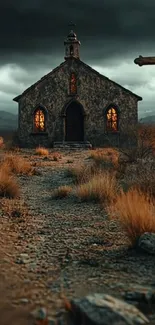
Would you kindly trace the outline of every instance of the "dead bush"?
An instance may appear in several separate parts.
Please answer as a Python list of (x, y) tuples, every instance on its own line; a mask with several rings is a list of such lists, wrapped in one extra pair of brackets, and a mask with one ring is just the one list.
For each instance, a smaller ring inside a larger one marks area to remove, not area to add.
[(155, 207), (149, 196), (136, 189), (131, 189), (125, 193), (122, 191), (117, 197), (116, 201), (111, 204), (107, 209), (108, 214), (111, 219), (116, 219), (125, 232), (132, 246), (136, 246), (138, 238), (145, 232), (155, 232)]
[(0, 171), (0, 197), (14, 198), (18, 197), (20, 193), (19, 188), (19, 186), (16, 179), (15, 180), (14, 176), (9, 173), (8, 173), (7, 169), (3, 168), (1, 168)]
[(63, 198), (67, 196), (71, 193), (72, 189), (72, 187), (67, 185), (63, 185), (65, 186), (61, 186), (56, 189), (55, 188), (52, 192), (52, 198)]
[(78, 165), (74, 167), (69, 168), (66, 170), (67, 174), (67, 176), (72, 177), (73, 177), (73, 181), (75, 184), (79, 184), (87, 182), (90, 178), (91, 177), (99, 173), (100, 171), (99, 167), (97, 165), (93, 164), (88, 165), (82, 164), (84, 165)]
[(35, 152), (37, 155), (44, 156), (48, 156), (49, 154), (49, 153), (48, 149), (47, 149), (43, 147), (40, 146), (36, 148)]
[(138, 159), (136, 163), (128, 164), (127, 164), (125, 169), (124, 174), (121, 179), (122, 179), (129, 189), (130, 188), (136, 188), (145, 193), (151, 196), (155, 197), (155, 159), (149, 160), (148, 158), (146, 159)]
[(77, 186), (75, 192), (78, 197), (83, 201), (94, 201), (102, 203), (106, 203), (115, 200), (117, 192), (119, 189), (118, 183), (117, 182), (115, 176), (108, 172), (101, 172), (91, 177), (88, 182), (81, 184)]
[(10, 170), (11, 172), (15, 174), (29, 174), (33, 173), (33, 169), (30, 163), (31, 162), (29, 162), (25, 160), (21, 157), (16, 155), (10, 154), (6, 154), (3, 159), (1, 163), (4, 169), (5, 168), (11, 169)]
[(52, 156), (53, 161), (60, 161), (58, 160), (62, 158), (62, 155), (58, 152), (54, 152), (53, 151)]

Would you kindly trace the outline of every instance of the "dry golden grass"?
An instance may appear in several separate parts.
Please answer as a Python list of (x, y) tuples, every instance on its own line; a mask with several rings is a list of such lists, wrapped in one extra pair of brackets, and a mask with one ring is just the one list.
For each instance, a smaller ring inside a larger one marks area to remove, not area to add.
[(71, 193), (72, 189), (72, 188), (71, 186), (63, 185), (65, 186), (61, 186), (56, 189), (52, 191), (52, 198), (63, 198), (67, 196)]
[(43, 147), (40, 146), (36, 148), (35, 152), (37, 155), (44, 156), (48, 156), (49, 154), (49, 153), (48, 149), (47, 149)]
[(115, 200), (117, 192), (118, 192), (119, 188), (115, 176), (112, 174), (107, 172), (103, 172), (95, 175), (86, 183), (78, 185), (76, 188), (76, 195), (83, 201), (96, 201), (102, 203), (106, 203)]
[(97, 165), (93, 164), (89, 165), (78, 165), (74, 167), (71, 167), (67, 169), (67, 174), (69, 177), (73, 177), (74, 182), (75, 184), (79, 184), (88, 182), (91, 177), (99, 173), (100, 171), (100, 170)]
[(103, 148), (101, 149), (96, 149), (90, 152), (90, 157), (97, 163), (101, 163), (105, 161), (112, 162), (110, 163), (117, 164), (119, 156), (119, 152), (116, 150), (112, 148)]
[(62, 158), (62, 155), (58, 152), (54, 152), (53, 151), (52, 156), (53, 161), (57, 161)]
[(15, 174), (33, 174), (33, 169), (30, 163), (23, 158), (19, 156), (11, 154), (6, 154), (3, 159), (1, 163), (1, 168), (4, 169), (10, 169), (11, 172)]
[(20, 193), (19, 188), (19, 186), (16, 179), (9, 173), (7, 167), (6, 169), (2, 168), (1, 170), (0, 168), (0, 197), (14, 198), (18, 197)]
[(126, 193), (122, 192), (117, 198), (115, 202), (106, 209), (111, 219), (117, 219), (124, 230), (132, 246), (135, 246), (140, 236), (145, 232), (155, 232), (155, 207), (149, 196), (148, 196), (136, 189), (131, 189)]

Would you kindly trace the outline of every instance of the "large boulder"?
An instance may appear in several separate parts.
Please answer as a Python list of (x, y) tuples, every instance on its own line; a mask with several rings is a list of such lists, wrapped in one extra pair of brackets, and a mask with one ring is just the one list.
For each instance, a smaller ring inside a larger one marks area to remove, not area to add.
[(69, 320), (70, 320), (69, 324), (73, 324), (77, 325), (81, 324), (88, 325), (131, 325), (148, 324), (149, 320), (134, 306), (125, 302), (122, 300), (118, 299), (106, 294), (99, 294), (95, 293), (97, 294), (89, 295), (80, 299), (75, 299), (70, 301), (70, 307)]
[(140, 236), (138, 243), (138, 248), (139, 248), (145, 252), (149, 253), (147, 254), (155, 255), (155, 233), (152, 233), (146, 232)]

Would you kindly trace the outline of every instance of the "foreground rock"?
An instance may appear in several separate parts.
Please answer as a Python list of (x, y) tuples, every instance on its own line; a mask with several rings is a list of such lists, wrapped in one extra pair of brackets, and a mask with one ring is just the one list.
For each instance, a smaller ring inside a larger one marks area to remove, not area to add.
[(131, 301), (135, 301), (139, 303), (145, 303), (150, 305), (148, 306), (155, 304), (155, 286), (141, 286), (135, 285), (137, 286), (132, 286), (131, 289), (129, 287), (122, 295), (125, 300)]
[(69, 314), (70, 320), (70, 324), (101, 325), (131, 325), (148, 324), (149, 322), (147, 318), (134, 306), (127, 303), (122, 300), (117, 299), (109, 295), (103, 294), (93, 294), (80, 299), (75, 299), (70, 302), (71, 306), (71, 311)]
[(144, 234), (140, 236), (138, 243), (138, 247), (145, 252), (146, 252), (152, 255), (155, 255), (155, 233), (149, 233), (148, 232), (144, 233)]

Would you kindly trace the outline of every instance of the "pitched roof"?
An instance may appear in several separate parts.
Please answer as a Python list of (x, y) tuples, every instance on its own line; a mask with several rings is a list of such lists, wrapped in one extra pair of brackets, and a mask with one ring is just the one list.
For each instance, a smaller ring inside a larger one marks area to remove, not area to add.
[(142, 97), (139, 96), (126, 88), (117, 83), (109, 78), (101, 74), (97, 71), (82, 61), (78, 60), (82, 64), (88, 69), (91, 71), (93, 71), (95, 73), (101, 78), (105, 80), (105, 79), (108, 80), (114, 84), (118, 86), (125, 91), (131, 95), (137, 98), (139, 101), (142, 100)]
[(14, 98), (13, 97), (13, 101), (19, 102), (18, 101), (21, 97), (27, 93), (36, 86), (44, 80), (49, 78), (47, 77), (51, 77), (49, 76), (52, 75), (55, 71), (59, 70), (62, 66), (66, 64), (66, 61), (63, 62), (58, 66), (51, 71), (47, 74), (45, 75), (40, 79), (29, 87), (21, 94), (17, 96)]
[[(140, 101), (142, 100), (142, 97), (141, 97), (124, 87), (117, 83), (105, 76), (101, 74), (97, 71), (82, 61), (76, 58), (71, 58), (72, 61), (74, 59), (76, 61), (80, 64), (84, 66), (85, 66), (85, 68), (96, 74), (101, 78), (105, 80), (105, 79), (108, 80), (125, 91), (129, 94), (135, 97)], [(12, 100), (18, 102), (19, 99), (28, 92), (41, 82), (44, 80), (49, 78), (55, 71), (59, 70), (62, 66), (66, 64), (66, 61), (64, 61), (58, 66), (47, 74), (40, 79), (29, 87), (20, 95), (19, 95)]]

